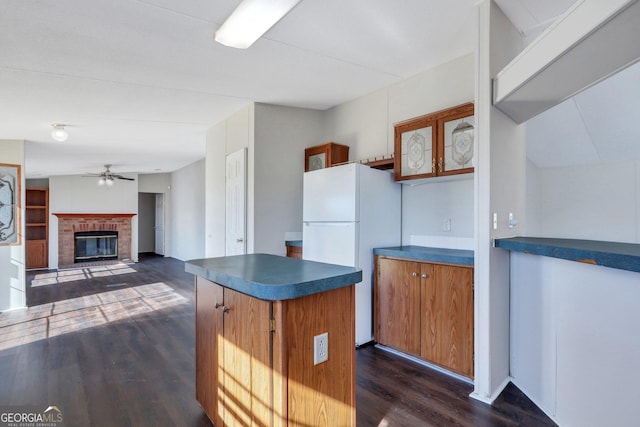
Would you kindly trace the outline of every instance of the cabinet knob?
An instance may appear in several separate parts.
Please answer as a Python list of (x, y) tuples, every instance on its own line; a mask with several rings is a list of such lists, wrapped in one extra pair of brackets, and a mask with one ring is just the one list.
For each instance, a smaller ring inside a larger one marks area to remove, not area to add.
[(237, 238), (236, 241), (237, 243), (241, 243), (245, 241), (244, 240), (243, 238)]
[(425, 279), (429, 277), (428, 276), (426, 273), (423, 273), (421, 276), (421, 278)]
[(415, 272), (413, 272), (412, 275), (412, 277), (417, 277), (417, 273)]
[(231, 310), (230, 309), (222, 304), (218, 303), (215, 304), (215, 309), (222, 308), (223, 312), (223, 313), (227, 313)]

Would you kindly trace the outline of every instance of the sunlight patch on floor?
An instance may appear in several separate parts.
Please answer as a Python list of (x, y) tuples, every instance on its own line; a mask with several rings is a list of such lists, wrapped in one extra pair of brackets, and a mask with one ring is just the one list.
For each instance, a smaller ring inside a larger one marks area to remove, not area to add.
[(65, 334), (75, 332), (167, 308), (187, 303), (188, 299), (178, 294), (174, 289), (162, 282), (158, 282), (125, 289), (119, 289), (32, 307), (22, 310), (16, 310), (5, 313), (0, 313), (0, 351), (14, 347)]
[(65, 283), (94, 278), (136, 273), (136, 270), (126, 264), (116, 264), (112, 265), (88, 267), (68, 269), (36, 274), (30, 285), (34, 287)]

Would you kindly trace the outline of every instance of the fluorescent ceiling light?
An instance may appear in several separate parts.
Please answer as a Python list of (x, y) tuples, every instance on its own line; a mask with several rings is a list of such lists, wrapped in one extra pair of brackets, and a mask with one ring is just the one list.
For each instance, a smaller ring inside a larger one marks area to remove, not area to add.
[(243, 0), (221, 27), (215, 32), (215, 40), (220, 43), (231, 47), (245, 49), (249, 47), (302, 0)]

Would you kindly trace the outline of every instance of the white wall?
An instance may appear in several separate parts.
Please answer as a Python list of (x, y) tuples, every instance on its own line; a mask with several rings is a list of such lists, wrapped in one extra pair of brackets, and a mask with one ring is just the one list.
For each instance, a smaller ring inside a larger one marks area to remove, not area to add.
[(127, 177), (134, 178), (136, 181), (116, 180), (111, 187), (97, 185), (97, 178), (78, 176), (50, 176), (49, 181), (49, 268), (54, 269), (58, 267), (58, 218), (52, 214), (59, 213), (132, 213), (137, 214), (132, 217), (131, 254), (134, 261), (138, 260), (138, 221), (137, 217), (138, 207), (138, 174), (122, 174)]
[[(474, 191), (475, 229), (474, 295), (475, 369), (475, 386), (472, 397), (491, 403), (497, 397), (509, 380), (509, 320), (509, 257), (507, 252), (492, 247), (493, 238), (519, 234), (526, 224), (525, 219), (526, 158), (524, 125), (520, 127), (492, 106), (492, 80), (501, 69), (523, 49), (523, 42), (520, 34), (493, 1), (487, 0), (477, 5), (478, 39), (476, 57), (477, 83), (476, 88), (476, 122), (478, 131), (475, 148), (476, 156), (476, 175)], [(521, 224), (513, 229), (507, 227), (507, 212), (513, 212)], [(494, 212), (499, 216), (496, 230), (491, 226)]]
[[(249, 104), (241, 109), (225, 120), (218, 123), (207, 131), (206, 138), (205, 173), (206, 178), (205, 195), (205, 210), (206, 214), (205, 227), (205, 252), (207, 257), (225, 256), (225, 175), (226, 155), (244, 148), (248, 149), (247, 181), (253, 190), (253, 169), (253, 150), (249, 148), (253, 143), (254, 104)], [(249, 210), (248, 208), (247, 241), (247, 248), (252, 248), (253, 242), (253, 232), (250, 228), (249, 222), (253, 225), (253, 217), (249, 217)], [(248, 205), (253, 206), (253, 200), (247, 200)]]
[(638, 273), (563, 260), (519, 253), (511, 253), (512, 312), (519, 314), (512, 320), (512, 381), (560, 425), (594, 427), (603, 425), (630, 426), (640, 425), (640, 414), (637, 410), (637, 385), (640, 381), (640, 371), (636, 368), (640, 357), (640, 334), (636, 331), (640, 320), (640, 312), (637, 308), (640, 292)]
[(7, 310), (26, 306), (25, 262), (24, 223), (25, 214), (24, 203), (25, 198), (24, 141), (14, 140), (0, 140), (0, 163), (12, 164), (16, 164), (21, 166), (20, 200), (19, 211), (21, 221), (20, 232), (21, 235), (20, 244), (8, 246), (0, 246), (0, 312)]
[[(441, 182), (427, 182), (417, 186), (404, 185), (402, 189), (403, 193), (402, 218), (402, 241), (404, 245), (411, 241), (409, 237), (419, 235), (473, 238), (474, 232), (473, 226), (474, 222), (473, 190), (474, 186), (473, 177), (471, 174), (463, 179)], [(443, 222), (446, 218), (451, 220), (451, 232), (443, 231)]]
[(537, 169), (532, 163), (528, 165), (531, 186), (537, 186), (539, 193), (535, 194), (535, 188), (530, 188), (527, 195), (528, 203), (535, 204), (534, 198), (539, 197), (539, 229), (527, 229), (527, 235), (612, 241), (634, 243), (640, 243), (640, 162), (634, 160), (628, 162), (604, 163), (571, 167), (549, 168)]
[(227, 121), (223, 121), (208, 129), (206, 136), (205, 181), (205, 251), (206, 257), (216, 257), (225, 256), (225, 166)]
[[(469, 54), (423, 72), (409, 79), (327, 110), (325, 119), (326, 139), (350, 146), (350, 160), (360, 160), (394, 153), (394, 123), (402, 121), (472, 101), (474, 97), (474, 55)], [(465, 181), (432, 181), (428, 184), (403, 188), (403, 221), (402, 225), (403, 243), (408, 244), (410, 235), (438, 235), (456, 237), (473, 237), (473, 182), (470, 177)], [(451, 232), (442, 231), (442, 220), (452, 218)]]
[(302, 232), (302, 203), (304, 163), (304, 148), (314, 146), (323, 142), (322, 112), (315, 110), (285, 107), (263, 104), (255, 104), (255, 118), (254, 159), (261, 159), (254, 163), (253, 210), (254, 223), (253, 251), (257, 253), (268, 253), (286, 256), (285, 239), (285, 232)]
[(204, 159), (171, 173), (171, 211), (172, 225), (170, 229), (172, 243), (170, 252), (165, 250), (165, 255), (182, 260), (201, 258), (205, 257), (205, 163)]
[(262, 252), (284, 255), (286, 251), (284, 246), (285, 232), (302, 232), (302, 175), (304, 171), (304, 148), (323, 143), (323, 115), (320, 111), (263, 104), (250, 104), (208, 130), (207, 134), (206, 175), (206, 256), (223, 256), (225, 252), (225, 156), (243, 148), (248, 148), (247, 172), (247, 253)]

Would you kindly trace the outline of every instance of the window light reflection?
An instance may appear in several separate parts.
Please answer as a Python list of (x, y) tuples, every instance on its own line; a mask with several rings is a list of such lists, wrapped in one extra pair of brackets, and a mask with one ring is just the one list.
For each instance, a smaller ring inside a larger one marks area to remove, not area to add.
[(174, 289), (162, 282), (158, 282), (130, 288), (113, 290), (87, 296), (75, 298), (4, 313), (0, 313), (0, 351), (14, 347), (65, 334), (79, 331), (117, 321), (187, 303), (188, 299), (177, 293)]

